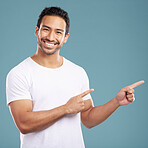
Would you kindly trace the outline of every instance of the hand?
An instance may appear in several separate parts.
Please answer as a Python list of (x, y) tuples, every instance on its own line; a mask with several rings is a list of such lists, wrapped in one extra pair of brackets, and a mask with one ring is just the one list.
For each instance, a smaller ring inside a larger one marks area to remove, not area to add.
[(131, 103), (135, 100), (134, 96), (133, 92), (134, 94), (134, 89), (132, 89), (144, 83), (144, 81), (140, 81), (138, 82), (137, 82), (133, 84), (123, 88), (119, 91), (116, 97), (117, 101), (118, 101), (120, 106), (125, 105), (127, 105)]
[(94, 91), (94, 89), (89, 89), (91, 90), (88, 90), (84, 92), (83, 93), (71, 98), (65, 105), (66, 105), (67, 111), (68, 114), (72, 114), (82, 112), (80, 111), (84, 110), (85, 106), (84, 105), (84, 100), (82, 98), (88, 94)]

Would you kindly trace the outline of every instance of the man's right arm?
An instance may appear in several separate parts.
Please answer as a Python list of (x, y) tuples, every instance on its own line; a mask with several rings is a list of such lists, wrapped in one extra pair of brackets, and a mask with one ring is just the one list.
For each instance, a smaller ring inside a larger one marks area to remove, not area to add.
[(28, 133), (37, 131), (42, 130), (48, 127), (57, 121), (62, 117), (67, 114), (66, 107), (65, 105), (49, 110), (45, 111), (39, 111), (33, 112), (32, 109), (32, 101), (27, 99), (26, 100), (22, 100), (14, 101), (9, 104), (11, 113), (16, 124), (21, 133), (26, 134)]
[(86, 95), (93, 91), (91, 88), (90, 90), (86, 91), (83, 93), (77, 96), (71, 98), (67, 103), (63, 105), (50, 110), (42, 111), (33, 111), (33, 105), (31, 100), (27, 99), (14, 101), (10, 103), (9, 104), (11, 113), (16, 124), (21, 133), (26, 134), (28, 133), (42, 130), (50, 126), (63, 117), (68, 114), (72, 114), (80, 112), (87, 109), (88, 108), (85, 108), (84, 102), (82, 98)]

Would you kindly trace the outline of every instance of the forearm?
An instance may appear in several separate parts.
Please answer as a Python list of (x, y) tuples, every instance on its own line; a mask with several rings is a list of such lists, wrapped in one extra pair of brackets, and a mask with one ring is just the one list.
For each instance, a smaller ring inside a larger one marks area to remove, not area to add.
[(66, 115), (71, 114), (75, 114), (80, 112), (85, 109), (84, 104), (82, 97), (83, 97), (94, 90), (87, 90), (81, 94), (73, 97), (69, 99), (69, 101), (65, 104), (56, 108), (50, 110), (42, 111), (32, 111), (33, 109), (33, 105), (32, 101), (28, 99), (13, 101), (9, 104), (12, 115), (17, 126), (21, 133), (25, 134), (28, 133), (42, 130), (50, 126), (60, 119)]
[(119, 104), (116, 98), (114, 98), (105, 104), (100, 106), (94, 107), (90, 110), (86, 121), (85, 122), (86, 126), (90, 128), (98, 125), (108, 118), (119, 106)]
[(24, 134), (28, 133), (42, 130), (52, 125), (53, 124), (65, 115), (67, 114), (66, 110), (65, 105), (58, 107), (51, 110), (43, 111), (35, 111), (37, 112), (30, 111), (26, 112), (20, 121), (18, 122), (19, 124), (17, 125), (21, 132)]

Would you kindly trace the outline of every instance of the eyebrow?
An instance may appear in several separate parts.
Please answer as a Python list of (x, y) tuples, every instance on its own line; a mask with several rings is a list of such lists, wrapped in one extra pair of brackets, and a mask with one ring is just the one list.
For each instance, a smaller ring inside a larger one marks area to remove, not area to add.
[[(44, 25), (41, 27), (45, 27), (49, 29), (52, 28), (46, 25)], [(62, 29), (55, 29), (62, 32), (64, 32), (64, 30)]]

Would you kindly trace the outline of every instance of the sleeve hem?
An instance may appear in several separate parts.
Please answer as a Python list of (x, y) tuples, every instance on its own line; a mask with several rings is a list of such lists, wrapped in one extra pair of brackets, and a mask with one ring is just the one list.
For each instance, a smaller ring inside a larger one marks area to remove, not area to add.
[(17, 98), (9, 100), (9, 102), (7, 99), (7, 105), (8, 107), (10, 103), (14, 101), (23, 100), (33, 100), (31, 98), (27, 97), (19, 97), (21, 98)]

